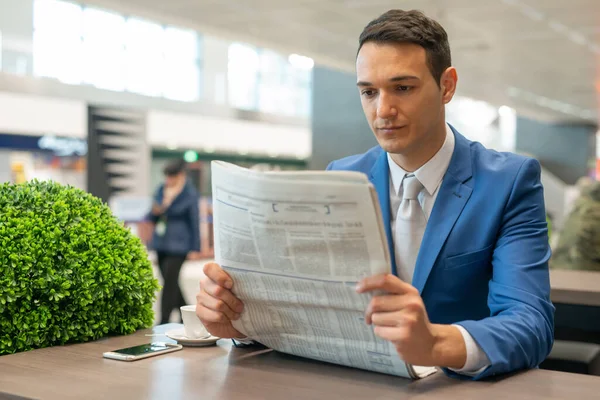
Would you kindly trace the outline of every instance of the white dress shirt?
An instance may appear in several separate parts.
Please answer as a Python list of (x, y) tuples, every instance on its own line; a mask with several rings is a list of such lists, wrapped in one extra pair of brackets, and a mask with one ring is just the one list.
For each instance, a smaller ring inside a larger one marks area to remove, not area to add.
[[(440, 150), (425, 164), (413, 173), (424, 187), (418, 197), (419, 202), (423, 210), (426, 221), (428, 221), (440, 188), (441, 183), (449, 165), (455, 146), (455, 137), (450, 127), (446, 124), (446, 139)], [(467, 359), (463, 368), (452, 370), (458, 373), (475, 376), (488, 367), (490, 363), (487, 356), (466, 329), (459, 325), (455, 325), (460, 331), (464, 339), (467, 351)], [(396, 215), (402, 199), (402, 181), (408, 173), (395, 163), (388, 153), (388, 161), (390, 172), (390, 187), (391, 231), (395, 237)], [(412, 283), (413, 271), (398, 271), (399, 276)], [(399, 251), (395, 251), (397, 261)]]

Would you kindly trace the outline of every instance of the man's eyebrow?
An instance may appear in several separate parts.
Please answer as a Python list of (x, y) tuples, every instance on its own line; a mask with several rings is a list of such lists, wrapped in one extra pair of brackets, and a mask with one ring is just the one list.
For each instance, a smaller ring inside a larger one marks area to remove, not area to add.
[[(399, 75), (401, 76), (396, 76), (389, 79), (390, 82), (400, 82), (410, 80), (418, 80), (420, 79), (416, 76), (410, 75)], [(359, 81), (358, 83), (357, 81), (357, 86), (362, 87), (374, 86), (371, 82), (363, 81)]]

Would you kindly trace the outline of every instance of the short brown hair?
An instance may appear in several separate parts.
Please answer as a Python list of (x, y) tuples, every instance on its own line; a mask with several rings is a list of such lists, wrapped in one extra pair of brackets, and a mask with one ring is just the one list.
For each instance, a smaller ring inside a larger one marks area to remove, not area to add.
[(171, 161), (164, 167), (163, 171), (164, 175), (170, 177), (178, 175), (183, 172), (186, 171), (186, 164), (185, 160), (181, 159), (176, 159)]
[(396, 43), (411, 43), (416, 44), (424, 48), (426, 52), (428, 67), (436, 82), (440, 85), (441, 77), (444, 71), (451, 66), (451, 54), (447, 32), (438, 22), (426, 16), (421, 12), (416, 10), (406, 11), (397, 9), (388, 11), (369, 23), (364, 29), (359, 38), (359, 51), (365, 43), (372, 42), (383, 44)]

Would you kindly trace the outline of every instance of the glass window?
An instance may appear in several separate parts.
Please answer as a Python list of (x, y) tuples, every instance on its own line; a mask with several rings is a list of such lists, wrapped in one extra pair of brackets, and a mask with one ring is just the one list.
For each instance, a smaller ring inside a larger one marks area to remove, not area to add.
[(200, 77), (198, 56), (199, 51), (198, 36), (194, 31), (175, 28), (171, 27), (167, 27), (164, 32), (164, 56), (165, 60), (164, 77), (164, 97), (175, 100), (184, 101), (193, 101), (198, 100), (199, 96)]
[(312, 99), (312, 74), (314, 62), (311, 58), (306, 57), (295, 54), (293, 54), (288, 57), (288, 67), (287, 80), (286, 84), (295, 88), (295, 95), (294, 99), (295, 105), (295, 115), (305, 117), (311, 115)]
[(301, 67), (289, 65), (288, 81), (288, 85), (295, 87), (295, 96), (294, 100), (295, 114), (293, 115), (304, 117), (310, 116), (312, 105), (312, 67), (307, 66)]
[(138, 18), (126, 18), (121, 15), (92, 7), (83, 7), (72, 2), (55, 0), (34, 0), (34, 75), (52, 77), (67, 83), (79, 84), (83, 83), (114, 91), (128, 91), (150, 96), (162, 96), (172, 99), (184, 101), (198, 101), (200, 88), (199, 41), (196, 31), (168, 27)]
[(260, 51), (259, 62), (258, 99), (258, 110), (262, 112), (271, 113), (282, 113), (286, 106), (287, 89), (282, 84), (285, 71), (284, 70), (286, 61), (277, 53), (264, 49)]
[(126, 47), (125, 66), (126, 88), (129, 91), (140, 94), (157, 97), (162, 95), (163, 82), (164, 76), (164, 58), (162, 50), (164, 47), (164, 31), (163, 27), (157, 24), (135, 18), (131, 18), (127, 20), (125, 32), (126, 38)]
[(81, 66), (82, 54), (82, 8), (78, 5), (68, 2), (52, 0), (37, 0), (34, 4), (34, 25), (33, 44), (34, 60), (33, 64), (34, 75), (55, 78), (65, 83), (72, 84), (79, 84), (82, 80)]
[(95, 86), (99, 88), (117, 91), (123, 91), (125, 87), (124, 63), (125, 57), (125, 18), (117, 14), (92, 8), (86, 8), (83, 13), (84, 28), (83, 32), (83, 43), (84, 49), (83, 53), (84, 82)]
[(297, 55), (292, 55), (286, 58), (279, 54), (268, 50), (261, 50), (259, 56), (258, 103), (258, 110), (262, 112), (304, 117), (310, 115), (310, 98), (312, 89), (311, 84), (313, 60), (309, 58)]
[(199, 99), (199, 87), (200, 89), (199, 69), (197, 65), (189, 64), (179, 64), (171, 62), (167, 62), (165, 66), (165, 77), (164, 81), (165, 85), (163, 96), (166, 98), (181, 101), (195, 101)]
[(232, 43), (228, 49), (228, 92), (230, 105), (237, 108), (252, 110), (257, 110), (257, 90), (259, 63), (259, 58), (257, 50), (254, 47), (238, 43)]
[(58, 37), (54, 35), (49, 35), (42, 31), (34, 32), (33, 43), (34, 58), (33, 65), (34, 75), (38, 76), (55, 78), (64, 83), (71, 84), (82, 84), (82, 78), (81, 57), (83, 51), (81, 37), (70, 38)]
[(34, 4), (34, 31), (42, 31), (51, 32), (56, 35), (73, 36), (81, 36), (82, 20), (82, 9), (80, 5), (69, 2), (56, 0), (36, 0)]
[(166, 27), (164, 31), (165, 55), (167, 59), (175, 59), (195, 62), (199, 57), (198, 50), (198, 39), (195, 31), (182, 29), (171, 27)]

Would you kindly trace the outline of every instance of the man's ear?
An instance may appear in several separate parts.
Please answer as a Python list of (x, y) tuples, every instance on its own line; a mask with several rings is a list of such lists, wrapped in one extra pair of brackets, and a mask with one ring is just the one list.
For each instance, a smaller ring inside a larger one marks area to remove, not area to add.
[(444, 104), (449, 103), (452, 99), (456, 91), (457, 87), (458, 76), (456, 68), (452, 67), (448, 67), (443, 73), (440, 79), (440, 86), (442, 93), (442, 97)]

